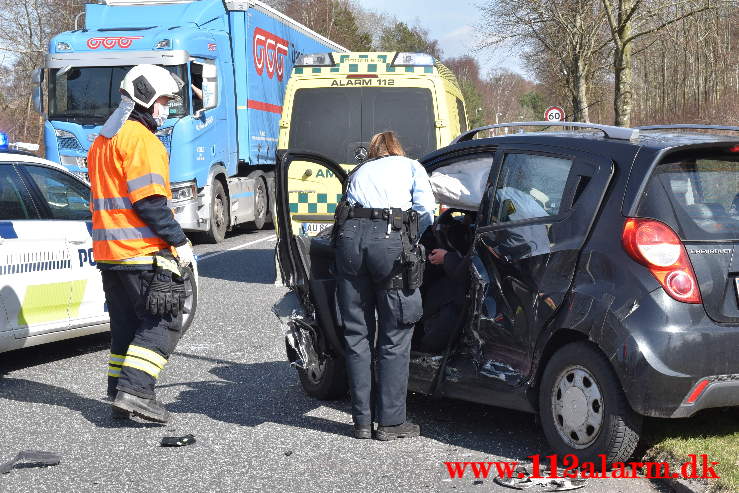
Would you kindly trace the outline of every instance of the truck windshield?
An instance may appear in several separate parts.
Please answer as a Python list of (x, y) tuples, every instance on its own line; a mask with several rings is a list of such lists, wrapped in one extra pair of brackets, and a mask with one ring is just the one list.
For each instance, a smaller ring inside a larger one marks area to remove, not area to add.
[(299, 89), (295, 94), (290, 125), (289, 147), (316, 151), (339, 163), (356, 163), (357, 148), (361, 146), (367, 147), (369, 141), (375, 133), (390, 130), (396, 132), (408, 156), (416, 160), (437, 148), (433, 100), (431, 90), (419, 88), (374, 88), (344, 87), (340, 88), (321, 88)]
[[(49, 120), (73, 121), (83, 124), (102, 124), (118, 106), (121, 96), (119, 90), (122, 79), (133, 66), (116, 66), (112, 67), (76, 67), (51, 70), (49, 76)], [(170, 118), (176, 118), (186, 115), (188, 110), (187, 105), (188, 97), (184, 97), (183, 101), (170, 103)], [(182, 79), (187, 87), (187, 70), (185, 65), (165, 67)]]

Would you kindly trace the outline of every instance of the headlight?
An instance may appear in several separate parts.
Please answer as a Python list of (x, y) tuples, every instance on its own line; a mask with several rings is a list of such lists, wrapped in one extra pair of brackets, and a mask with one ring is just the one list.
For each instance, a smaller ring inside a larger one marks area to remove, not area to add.
[(195, 183), (188, 183), (176, 185), (172, 187), (172, 201), (181, 201), (194, 199), (197, 195), (197, 188)]
[(72, 133), (68, 131), (57, 129), (55, 129), (55, 135), (60, 138), (75, 138), (76, 140), (76, 136)]
[(76, 166), (83, 170), (87, 170), (87, 161), (86, 157), (82, 156), (76, 156), (60, 155), (60, 161), (62, 165), (69, 166)]

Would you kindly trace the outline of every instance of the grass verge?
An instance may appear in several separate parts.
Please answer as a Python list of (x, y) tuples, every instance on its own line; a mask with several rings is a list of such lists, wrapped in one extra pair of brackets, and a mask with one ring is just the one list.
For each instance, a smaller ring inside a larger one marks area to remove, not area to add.
[(648, 419), (645, 423), (645, 440), (649, 447), (646, 453), (647, 459), (669, 462), (673, 471), (679, 471), (681, 464), (689, 461), (688, 455), (695, 454), (699, 456), (698, 464), (700, 468), (700, 454), (707, 454), (710, 461), (720, 462), (715, 469), (720, 479), (709, 481), (711, 491), (730, 492), (739, 492), (739, 408), (729, 408), (704, 411), (689, 419), (671, 420)]

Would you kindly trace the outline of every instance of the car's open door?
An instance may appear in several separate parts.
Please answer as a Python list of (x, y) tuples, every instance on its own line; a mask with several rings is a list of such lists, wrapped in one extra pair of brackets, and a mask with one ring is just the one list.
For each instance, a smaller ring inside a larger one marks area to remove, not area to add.
[[(328, 158), (310, 151), (288, 150), (278, 154), (276, 170), (276, 197), (278, 238), (277, 253), (283, 283), (290, 288), (306, 289), (312, 266), (310, 248), (320, 248), (321, 238), (325, 239), (327, 235), (321, 233), (332, 226), (335, 209), (342, 196), (347, 175), (340, 165)], [(314, 247), (312, 238), (319, 238)]]

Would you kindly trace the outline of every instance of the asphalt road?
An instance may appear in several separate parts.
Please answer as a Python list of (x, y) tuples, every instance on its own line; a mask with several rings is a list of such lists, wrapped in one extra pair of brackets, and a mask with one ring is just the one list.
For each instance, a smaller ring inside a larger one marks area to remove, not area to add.
[[(0, 492), (137, 492), (346, 491), (369, 492), (408, 491), (514, 491), (494, 484), (491, 479), (476, 482), (473, 477), (449, 480), (443, 461), (526, 461), (527, 455), (549, 453), (533, 416), (490, 407), (409, 395), (409, 416), (422, 426), (423, 438), (386, 442), (350, 439), (349, 401), (320, 402), (304, 396), (294, 370), (286, 363), (281, 329), (270, 309), (286, 290), (274, 284), (274, 231), (231, 235), (222, 245), (197, 245), (200, 262), (200, 297), (197, 318), (160, 378), (159, 397), (175, 416), (168, 426), (110, 419), (110, 405), (104, 401), (108, 347), (107, 333), (0, 355), (0, 463), (27, 449), (60, 452), (63, 462), (57, 467), (16, 469), (0, 477)], [(582, 492), (633, 492), (666, 491), (643, 479), (611, 480), (590, 480)], [(161, 448), (158, 444), (162, 436), (194, 434), (198, 443), (184, 448)]]

